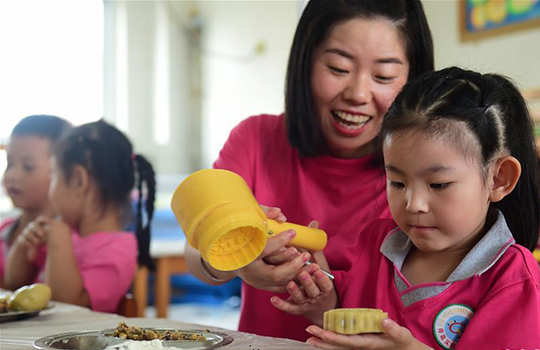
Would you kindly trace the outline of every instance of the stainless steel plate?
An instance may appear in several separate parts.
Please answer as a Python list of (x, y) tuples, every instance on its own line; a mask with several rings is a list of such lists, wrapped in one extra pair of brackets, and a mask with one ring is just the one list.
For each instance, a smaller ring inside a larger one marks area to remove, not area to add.
[[(49, 350), (60, 349), (83, 350), (101, 350), (112, 345), (118, 345), (126, 341), (112, 336), (114, 329), (107, 329), (102, 331), (76, 332), (58, 334), (41, 338), (32, 343), (36, 349)], [(226, 334), (217, 332), (204, 332), (200, 330), (178, 330), (166, 328), (143, 328), (155, 331), (181, 331), (189, 335), (195, 333), (205, 335), (205, 341), (177, 340), (163, 340), (162, 342), (164, 347), (168, 347), (180, 349), (212, 349), (229, 344), (233, 341), (233, 338)]]
[(47, 307), (45, 309), (34, 311), (9, 311), (6, 313), (0, 313), (0, 323), (21, 320), (25, 319), (39, 315), (40, 312), (51, 308), (55, 306), (53, 305), (55, 304), (49, 303)]

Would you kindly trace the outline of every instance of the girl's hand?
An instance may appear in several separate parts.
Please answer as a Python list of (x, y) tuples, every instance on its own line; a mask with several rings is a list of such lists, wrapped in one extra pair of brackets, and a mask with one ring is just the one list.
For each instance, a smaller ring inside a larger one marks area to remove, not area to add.
[[(306, 317), (316, 324), (322, 325), (324, 312), (336, 307), (338, 303), (337, 293), (332, 282), (328, 276), (320, 269), (319, 265), (314, 263), (304, 269), (298, 274), (297, 278), (299, 285), (294, 281), (290, 281), (286, 287), (290, 296), (286, 301), (274, 295), (271, 299), (272, 304), (278, 309), (287, 313), (296, 315), (300, 314)], [(327, 266), (326, 261), (322, 252), (317, 252), (313, 254), (315, 261)]]
[(26, 258), (30, 261), (34, 261), (39, 246), (46, 242), (46, 237), (48, 232), (46, 229), (46, 218), (40, 216), (36, 219), (28, 224), (17, 238), (17, 243), (21, 248), (26, 250)]
[(396, 349), (405, 350), (434, 350), (413, 337), (410, 331), (406, 328), (400, 326), (395, 322), (388, 318), (383, 321), (383, 326), (386, 332), (379, 334), (344, 335), (324, 330), (317, 326), (310, 326), (305, 330), (316, 337), (308, 338), (307, 343), (323, 349), (349, 349), (392, 350)]
[(71, 235), (71, 230), (69, 226), (60, 219), (44, 217), (39, 217), (43, 219), (42, 220), (44, 228), (46, 232), (46, 241), (49, 248), (58, 244), (59, 243), (63, 246), (66, 241), (70, 239)]
[[(313, 259), (314, 263), (306, 267), (299, 272), (296, 278), (298, 282), (290, 281), (286, 287), (290, 296), (286, 301), (276, 296), (272, 297), (271, 301), (274, 306), (280, 310), (292, 314), (302, 314), (316, 324), (322, 325), (324, 311), (337, 307), (338, 299), (333, 283), (327, 275), (321, 271), (321, 267), (325, 268), (328, 272), (329, 268), (323, 252), (312, 252)], [(308, 227), (318, 228), (318, 221), (312, 221)]]

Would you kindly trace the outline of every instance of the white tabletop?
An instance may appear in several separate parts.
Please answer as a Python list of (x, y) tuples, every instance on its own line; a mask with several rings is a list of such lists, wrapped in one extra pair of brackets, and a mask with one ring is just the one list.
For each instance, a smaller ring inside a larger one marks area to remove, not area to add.
[[(11, 350), (32, 349), (33, 342), (42, 337), (69, 332), (98, 331), (103, 329), (114, 328), (123, 321), (129, 325), (145, 327), (172, 328), (180, 330), (195, 329), (215, 331), (228, 334), (234, 339), (232, 343), (222, 348), (226, 350), (255, 349), (273, 350), (316, 349), (308, 344), (285, 339), (266, 337), (208, 326), (185, 323), (163, 319), (137, 318), (128, 318), (111, 314), (93, 312), (88, 309), (62, 303), (54, 302), (54, 308), (42, 311), (38, 316), (24, 320), (0, 323), (0, 350)], [(261, 315), (262, 320), (265, 315)]]

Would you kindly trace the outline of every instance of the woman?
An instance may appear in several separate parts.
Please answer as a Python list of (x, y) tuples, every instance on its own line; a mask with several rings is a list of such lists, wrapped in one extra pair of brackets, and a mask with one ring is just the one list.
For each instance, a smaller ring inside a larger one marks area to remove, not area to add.
[[(271, 206), (265, 209), (268, 217), (288, 221), (305, 225), (315, 218), (330, 237), (324, 253), (336, 278), (341, 278), (353, 259), (340, 251), (360, 231), (358, 227), (370, 219), (390, 217), (385, 190), (385, 175), (380, 163), (380, 156), (374, 147), (383, 117), (394, 98), (407, 81), (433, 69), (433, 50), (431, 36), (420, 0), (310, 0), (298, 24), (289, 59), (286, 87), (286, 112), (279, 116), (262, 115), (245, 119), (232, 132), (213, 167), (235, 171), (244, 178), (260, 204)], [(239, 275), (244, 281), (239, 331), (306, 341), (309, 321), (301, 317), (281, 313), (271, 305), (270, 298), (277, 292), (284, 292), (286, 283), (297, 277), (308, 276), (299, 272), (311, 255), (286, 246), (295, 232), (286, 231), (268, 240), (266, 248), (259, 259), (242, 269), (231, 272), (218, 271), (210, 267), (192, 247), (185, 246), (189, 271), (204, 282), (218, 285)]]

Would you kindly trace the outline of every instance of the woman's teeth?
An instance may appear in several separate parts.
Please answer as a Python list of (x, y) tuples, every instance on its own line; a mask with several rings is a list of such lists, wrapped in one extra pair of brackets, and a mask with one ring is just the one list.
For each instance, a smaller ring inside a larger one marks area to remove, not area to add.
[(333, 112), (333, 114), (336, 118), (337, 122), (342, 126), (348, 129), (352, 130), (356, 130), (364, 126), (372, 117), (366, 116), (362, 116), (354, 115), (338, 111)]

